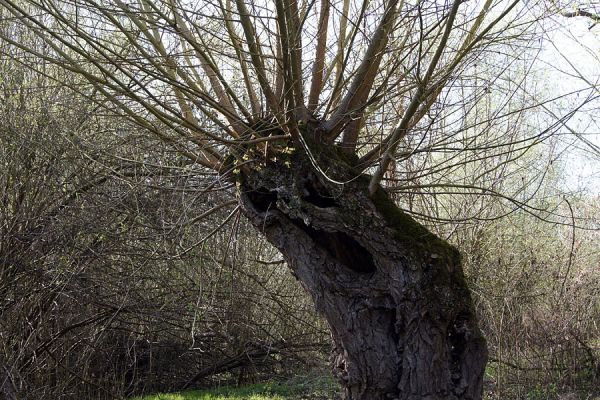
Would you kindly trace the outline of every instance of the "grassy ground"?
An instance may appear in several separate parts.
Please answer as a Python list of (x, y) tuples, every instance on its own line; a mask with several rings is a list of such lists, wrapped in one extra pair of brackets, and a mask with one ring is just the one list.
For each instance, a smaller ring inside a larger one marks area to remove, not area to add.
[[(129, 400), (329, 400), (334, 399), (338, 387), (331, 377), (324, 375), (320, 376), (302, 376), (286, 382), (271, 382), (248, 385), (241, 387), (226, 387), (209, 390), (198, 390), (166, 394), (156, 394), (143, 397), (137, 397)], [(484, 391), (484, 400), (508, 399), (517, 400), (600, 400), (600, 397), (596, 397), (588, 393), (559, 393), (551, 386), (524, 389), (509, 395), (511, 391), (504, 387), (502, 397), (491, 388)]]
[(130, 400), (330, 400), (336, 389), (336, 385), (331, 378), (325, 377), (304, 377), (281, 383), (271, 382), (249, 385), (237, 388), (231, 387), (227, 387), (209, 390), (197, 390), (178, 393), (162, 394), (156, 394), (144, 397), (137, 397)]

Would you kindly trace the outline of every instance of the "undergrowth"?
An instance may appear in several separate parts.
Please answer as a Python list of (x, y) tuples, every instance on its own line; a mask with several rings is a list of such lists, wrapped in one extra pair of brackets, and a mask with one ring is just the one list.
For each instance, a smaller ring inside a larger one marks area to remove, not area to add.
[(322, 377), (300, 378), (295, 378), (286, 382), (270, 382), (254, 384), (238, 387), (225, 387), (206, 390), (194, 390), (176, 393), (164, 394), (156, 394), (143, 397), (136, 397), (129, 400), (321, 400), (332, 399), (338, 387), (330, 377)]

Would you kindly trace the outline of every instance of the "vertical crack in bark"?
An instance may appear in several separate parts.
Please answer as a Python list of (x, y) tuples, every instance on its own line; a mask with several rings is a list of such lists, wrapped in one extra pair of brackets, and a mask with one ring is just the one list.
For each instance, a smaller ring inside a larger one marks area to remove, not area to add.
[(461, 312), (454, 320), (449, 327), (448, 332), (448, 346), (450, 354), (450, 366), (451, 380), (453, 384), (455, 394), (462, 395), (467, 387), (467, 383), (463, 373), (465, 353), (470, 332), (469, 323), (470, 316)]

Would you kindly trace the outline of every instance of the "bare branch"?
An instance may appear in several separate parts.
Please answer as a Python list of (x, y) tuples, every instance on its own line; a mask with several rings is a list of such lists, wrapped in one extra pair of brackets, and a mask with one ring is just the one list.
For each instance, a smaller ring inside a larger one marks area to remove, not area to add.
[(317, 33), (317, 44), (315, 54), (315, 60), (313, 65), (311, 86), (309, 96), (308, 105), (308, 109), (314, 112), (318, 105), (319, 97), (322, 89), (325, 70), (324, 71), (325, 59), (325, 52), (326, 48), (329, 18), (330, 2), (327, 0), (321, 0), (320, 14)]
[(338, 108), (324, 125), (325, 137), (328, 141), (333, 141), (340, 133), (346, 123), (359, 116), (361, 112), (369, 92), (372, 86), (383, 55), (383, 51), (387, 43), (388, 36), (396, 20), (398, 0), (392, 0), (387, 4), (383, 15), (379, 25), (364, 56), (350, 87), (348, 89)]

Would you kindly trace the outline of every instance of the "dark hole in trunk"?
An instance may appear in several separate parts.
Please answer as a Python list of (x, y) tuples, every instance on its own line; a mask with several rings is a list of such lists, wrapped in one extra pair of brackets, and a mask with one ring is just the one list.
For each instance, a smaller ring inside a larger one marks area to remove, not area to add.
[(261, 212), (266, 212), (275, 208), (276, 208), (277, 192), (268, 190), (262, 187), (258, 189), (247, 193), (249, 198), (256, 209)]
[(304, 186), (304, 200), (318, 207), (323, 208), (336, 207), (337, 205), (332, 196), (324, 190), (319, 190), (312, 185), (310, 181), (307, 181)]
[(371, 253), (366, 249), (357, 241), (350, 236), (343, 232), (331, 232), (315, 229), (298, 220), (294, 220), (294, 223), (308, 234), (315, 242), (320, 247), (324, 249), (341, 264), (345, 266), (352, 271), (363, 274), (368, 274), (376, 272), (376, 267)]
[(462, 373), (461, 368), (461, 364), (467, 341), (466, 335), (468, 335), (468, 316), (461, 314), (460, 313), (449, 328), (448, 337), (448, 342), (450, 347), (451, 367), (451, 379), (456, 384), (460, 381)]

